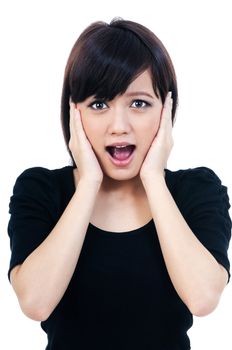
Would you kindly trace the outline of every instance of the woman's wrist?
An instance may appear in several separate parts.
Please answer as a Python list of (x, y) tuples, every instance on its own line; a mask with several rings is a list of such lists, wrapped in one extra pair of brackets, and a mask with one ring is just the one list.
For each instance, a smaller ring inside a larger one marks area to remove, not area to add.
[(154, 174), (141, 178), (141, 180), (145, 188), (148, 187), (152, 186), (152, 188), (159, 186), (166, 185), (165, 178), (165, 171), (164, 171), (162, 172), (161, 172)]
[(87, 193), (98, 193), (99, 190), (101, 186), (101, 182), (99, 181), (94, 181), (87, 179), (80, 179), (76, 187), (76, 191), (82, 189), (86, 190)]

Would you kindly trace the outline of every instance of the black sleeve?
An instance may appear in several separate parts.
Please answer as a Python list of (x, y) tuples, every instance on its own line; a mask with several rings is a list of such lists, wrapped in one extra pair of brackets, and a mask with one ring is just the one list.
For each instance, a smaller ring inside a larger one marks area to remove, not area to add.
[(40, 167), (36, 167), (25, 170), (17, 179), (13, 189), (13, 194), (10, 199), (9, 209), (10, 217), (8, 225), (8, 234), (10, 238), (11, 257), (8, 275), (9, 278), (11, 269), (24, 261), (30, 253), (38, 247), (51, 231), (55, 224), (55, 216), (56, 210), (54, 202), (54, 194), (53, 183), (51, 177), (50, 170)]
[(179, 180), (178, 193), (178, 205), (181, 209), (183, 216), (193, 232), (200, 241), (211, 253), (218, 262), (225, 267), (228, 272), (228, 283), (230, 278), (230, 265), (228, 257), (228, 251), (231, 234), (231, 220), (229, 213), (230, 204), (227, 192), (227, 187), (223, 186), (219, 178), (211, 169), (204, 167), (200, 167), (198, 168), (185, 170)]

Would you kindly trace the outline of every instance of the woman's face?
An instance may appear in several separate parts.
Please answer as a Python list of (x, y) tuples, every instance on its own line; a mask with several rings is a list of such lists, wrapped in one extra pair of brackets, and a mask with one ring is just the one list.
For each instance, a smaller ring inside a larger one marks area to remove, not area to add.
[(124, 95), (116, 96), (112, 101), (96, 100), (93, 96), (76, 105), (81, 112), (83, 126), (87, 137), (90, 142), (100, 164), (104, 174), (115, 180), (128, 180), (138, 175), (139, 171), (152, 142), (158, 130), (159, 126), (162, 109), (162, 104), (161, 99), (156, 96), (153, 89), (151, 77), (149, 70), (146, 70), (135, 79), (128, 87)]

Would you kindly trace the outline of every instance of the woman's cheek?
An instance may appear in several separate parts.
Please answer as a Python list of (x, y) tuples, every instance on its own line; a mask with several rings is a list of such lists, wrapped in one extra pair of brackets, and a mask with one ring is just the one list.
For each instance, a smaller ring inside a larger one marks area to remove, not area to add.
[[(149, 134), (151, 134), (151, 142), (153, 141), (156, 136), (158, 132), (160, 123), (160, 119), (157, 119), (155, 123), (153, 123), (153, 125), (149, 128), (148, 133)], [(151, 131), (152, 129), (152, 133)]]
[(93, 136), (96, 134), (96, 130), (91, 122), (91, 119), (87, 112), (82, 112), (81, 117), (82, 115), (82, 123), (85, 134), (86, 135), (88, 139), (92, 146), (94, 142), (96, 137)]

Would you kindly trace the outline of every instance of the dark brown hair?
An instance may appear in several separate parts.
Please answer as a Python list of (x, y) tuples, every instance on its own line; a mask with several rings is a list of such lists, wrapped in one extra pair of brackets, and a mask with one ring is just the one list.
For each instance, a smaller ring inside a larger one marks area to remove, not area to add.
[(174, 121), (178, 100), (178, 92), (175, 71), (170, 57), (165, 47), (155, 34), (142, 25), (135, 22), (119, 19), (113, 19), (110, 24), (103, 22), (94, 22), (84, 30), (75, 43), (68, 58), (64, 76), (61, 104), (61, 117), (62, 127), (66, 145), (72, 159), (74, 167), (76, 166), (68, 146), (70, 137), (69, 122), (69, 102), (70, 98), (75, 103), (81, 102), (90, 96), (94, 96), (98, 99), (111, 100), (118, 95), (123, 94), (132, 81), (140, 74), (147, 69), (150, 69), (152, 77), (154, 91), (158, 97), (159, 93), (163, 104), (168, 91), (171, 91), (173, 100), (172, 119)]

